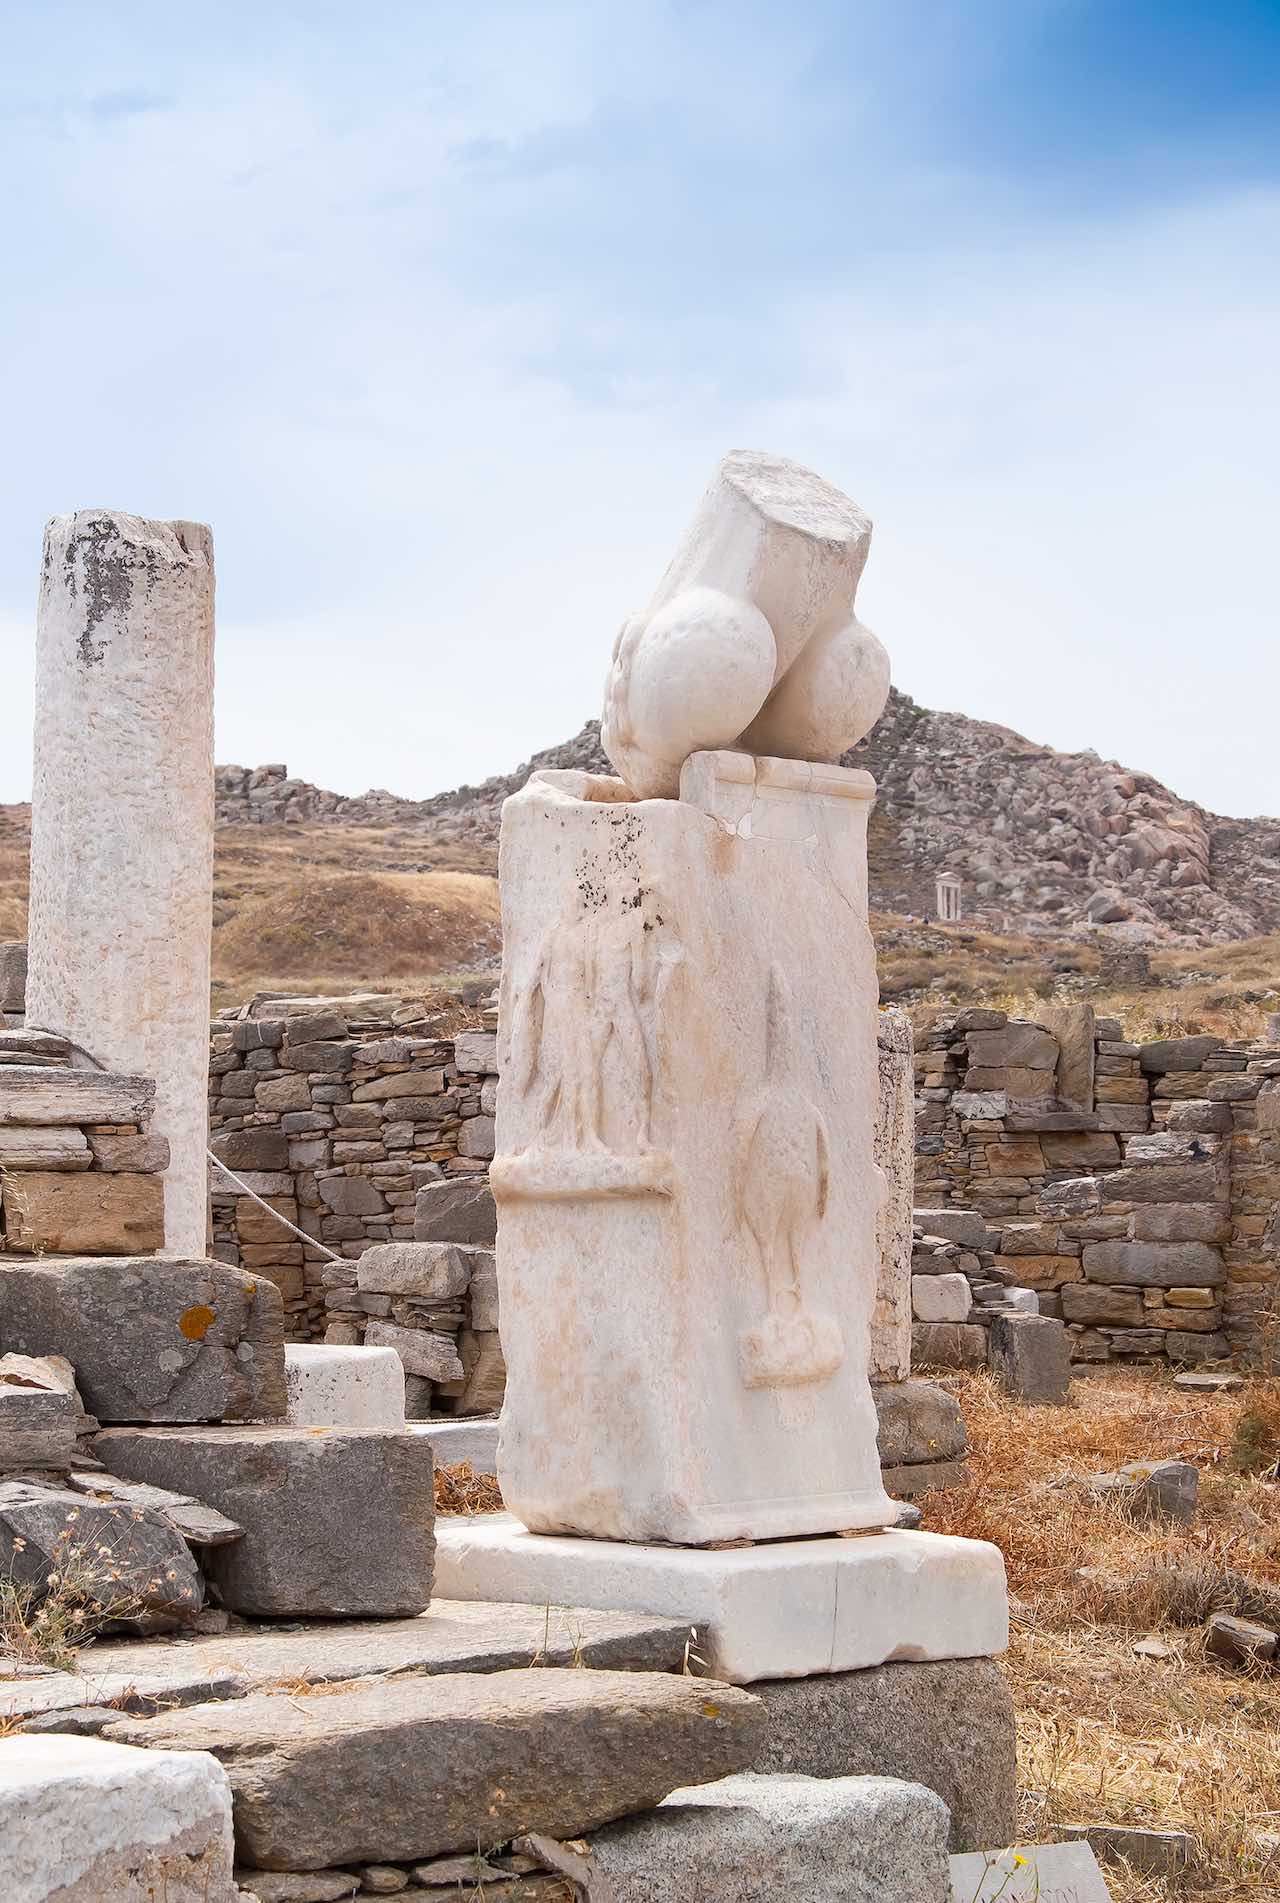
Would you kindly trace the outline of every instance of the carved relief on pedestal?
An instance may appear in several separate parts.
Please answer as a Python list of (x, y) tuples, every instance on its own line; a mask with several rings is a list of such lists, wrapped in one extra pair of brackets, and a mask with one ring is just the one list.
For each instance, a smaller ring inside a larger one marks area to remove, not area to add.
[(545, 935), (528, 969), (512, 984), (510, 1044), (503, 1089), (526, 1101), (533, 1138), (515, 1153), (495, 1160), (492, 1173), (496, 1194), (559, 1198), (671, 1193), (671, 1159), (652, 1146), (663, 992), (680, 957), (679, 948), (643, 910), (638, 895), (621, 897), (583, 877), (575, 904)]
[(826, 1379), (843, 1363), (846, 1345), (837, 1319), (807, 1308), (803, 1284), (805, 1249), (826, 1217), (829, 1189), (829, 1140), (825, 1119), (805, 1088), (790, 1024), (785, 980), (778, 965), (770, 970), (766, 1015), (764, 1084), (752, 1097), (741, 1122), (736, 1203), (741, 1225), (751, 1236), (762, 1274), (767, 1302), (765, 1317), (740, 1337), (740, 1368), (745, 1386), (792, 1386)]

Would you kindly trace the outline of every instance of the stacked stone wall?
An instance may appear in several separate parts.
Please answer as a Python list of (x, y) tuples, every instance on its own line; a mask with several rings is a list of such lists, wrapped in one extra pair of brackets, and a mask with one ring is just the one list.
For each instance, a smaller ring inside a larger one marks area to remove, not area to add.
[(465, 1395), (475, 1401), (474, 1368), (496, 1348), (496, 1317), (491, 1318), (491, 1248), (462, 1248), (438, 1276), (439, 1292), (402, 1297), (360, 1285), (359, 1260), (374, 1245), (420, 1240), (467, 1243), (478, 1238), (416, 1214), (423, 1192), (450, 1184), (485, 1186), (494, 1140), (496, 1037), (490, 1027), (437, 1038), (399, 1020), (406, 1012), (348, 1017), (341, 1006), (292, 1010), (266, 1000), (252, 1016), (215, 1022), (210, 1043), (210, 1148), (236, 1179), (210, 1166), (214, 1256), (268, 1277), (281, 1289), (289, 1337), (352, 1344), (392, 1331), (416, 1330), (421, 1339), (401, 1347), (417, 1412), (453, 1411)]
[(1186, 1363), (1260, 1354), (1267, 1345), (1280, 1276), (1275, 1213), (1280, 1193), (1280, 1045), (1200, 1037), (1126, 1041), (1121, 1024), (1082, 1006), (1046, 1011), (1044, 1025), (977, 1008), (940, 1019), (916, 1041), (916, 1206), (920, 1210), (967, 1209), (982, 1217), (995, 1269), (1039, 1295), (1041, 1312), (1066, 1321), (1076, 1362), (1155, 1357)]
[(164, 1247), (163, 1172), (169, 1160), (167, 1141), (149, 1130), (155, 1099), (154, 1081), (110, 1074), (86, 1064), (64, 1039), (39, 1031), (6, 1026), (0, 1017), (0, 1257), (41, 1257), (47, 1255), (145, 1255)]

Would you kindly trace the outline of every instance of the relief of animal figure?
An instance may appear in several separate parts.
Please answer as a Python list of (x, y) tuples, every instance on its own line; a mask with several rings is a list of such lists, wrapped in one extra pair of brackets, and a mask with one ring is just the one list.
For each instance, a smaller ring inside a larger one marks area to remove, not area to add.
[(741, 1223), (752, 1238), (767, 1295), (764, 1320), (743, 1333), (740, 1340), (740, 1367), (746, 1386), (788, 1386), (827, 1379), (843, 1362), (846, 1345), (837, 1319), (806, 1307), (803, 1282), (806, 1250), (827, 1214), (830, 1182), (830, 1146), (825, 1118), (809, 1096), (793, 1037), (784, 977), (776, 965), (770, 972), (767, 999), (764, 1080), (739, 1119), (736, 1201)]

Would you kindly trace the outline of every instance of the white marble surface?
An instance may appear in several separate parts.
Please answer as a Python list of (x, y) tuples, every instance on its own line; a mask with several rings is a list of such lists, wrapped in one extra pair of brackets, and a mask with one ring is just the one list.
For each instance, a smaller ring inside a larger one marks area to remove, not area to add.
[(856, 619), (853, 600), (870, 545), (871, 521), (848, 498), (816, 474), (784, 458), (743, 450), (723, 459), (678, 550), (645, 612), (627, 619), (618, 636), (607, 681), (601, 737), (605, 752), (630, 790), (643, 798), (676, 796), (682, 763), (695, 752), (740, 745), (752, 753), (831, 763), (875, 725), (890, 686), (888, 659), (879, 641)]
[(284, 1351), (288, 1405), (286, 1419), (290, 1426), (331, 1426), (370, 1431), (403, 1431), (405, 1424), (405, 1393), (403, 1364), (393, 1348), (286, 1342)]
[(6, 1903), (141, 1903), (145, 1897), (165, 1898), (167, 1903), (234, 1903), (231, 1789), (225, 1771), (213, 1756), (205, 1752), (147, 1750), (90, 1738), (53, 1734), (0, 1738), (0, 1841), (3, 1867), (0, 1888)]
[(855, 1670), (897, 1659), (920, 1660), (990, 1656), (1003, 1650), (1008, 1640), (1007, 1594), (1002, 1554), (990, 1543), (910, 1531), (770, 1543), (728, 1550), (696, 1550), (531, 1534), (510, 1514), (437, 1519), (435, 1593), (441, 1599), (500, 1599), (533, 1604), (650, 1612), (685, 1619), (698, 1631), (692, 1646), (711, 1675), (736, 1683)]
[(912, 1304), (915, 1319), (924, 1322), (967, 1322), (973, 1307), (973, 1300), (969, 1281), (964, 1274), (955, 1272), (936, 1275), (919, 1274), (911, 1278)]
[(26, 1025), (62, 1034), (104, 1068), (156, 1079), (155, 1131), (170, 1140), (170, 1163), (165, 1175), (166, 1251), (203, 1256), (208, 1246), (206, 1138), (213, 836), (213, 557), (210, 530), (200, 524), (159, 522), (101, 509), (55, 518), (47, 525), (38, 612)]
[(894, 1510), (882, 1487), (868, 1374), (868, 1331), (878, 1272), (877, 1221), (887, 1186), (873, 1155), (877, 1095), (876, 972), (866, 917), (866, 822), (875, 784), (864, 772), (719, 752), (686, 761), (679, 800), (630, 800), (618, 781), (575, 773), (540, 773), (504, 805), (500, 867), (504, 929), (497, 1151), (490, 1178), (499, 1209), (497, 1261), (507, 1384), (497, 1465), (505, 1499), (537, 1531), (692, 1544), (893, 1524)]

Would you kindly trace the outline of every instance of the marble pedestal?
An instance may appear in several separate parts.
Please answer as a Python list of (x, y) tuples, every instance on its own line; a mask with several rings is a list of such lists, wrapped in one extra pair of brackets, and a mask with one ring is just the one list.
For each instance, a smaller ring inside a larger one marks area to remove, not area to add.
[(649, 1612), (686, 1620), (697, 1633), (690, 1646), (711, 1676), (734, 1683), (848, 1672), (896, 1661), (988, 1657), (1006, 1648), (1008, 1637), (1007, 1592), (1002, 1554), (990, 1543), (910, 1531), (782, 1541), (725, 1550), (698, 1550), (533, 1534), (509, 1514), (437, 1519), (435, 1592), (442, 1599), (494, 1599), (541, 1605)]
[(885, 1180), (873, 1154), (877, 1098), (877, 984), (866, 914), (866, 825), (875, 784), (865, 772), (735, 752), (695, 753), (682, 767), (679, 799), (634, 800), (620, 781), (577, 773), (539, 773), (504, 805), (500, 867), (505, 945), (494, 1189), (502, 1338), (508, 1373), (497, 1464), (504, 1497), (523, 1525), (541, 1532), (693, 1545), (738, 1538), (769, 1539), (892, 1525), (896, 1513), (882, 1487), (867, 1363)]

